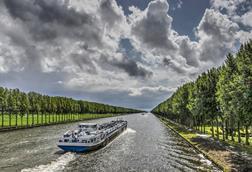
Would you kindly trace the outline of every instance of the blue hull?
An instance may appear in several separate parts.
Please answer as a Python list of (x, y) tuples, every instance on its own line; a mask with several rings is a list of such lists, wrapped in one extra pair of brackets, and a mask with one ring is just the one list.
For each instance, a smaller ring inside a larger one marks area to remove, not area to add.
[(81, 153), (90, 151), (90, 148), (89, 147), (81, 146), (57, 146), (59, 147), (65, 151), (70, 152), (68, 151), (73, 152), (80, 152)]

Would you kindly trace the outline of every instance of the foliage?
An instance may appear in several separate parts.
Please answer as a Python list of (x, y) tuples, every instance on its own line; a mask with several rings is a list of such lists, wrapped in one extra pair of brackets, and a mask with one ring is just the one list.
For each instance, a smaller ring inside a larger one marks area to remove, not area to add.
[[(228, 54), (225, 63), (217, 69), (213, 68), (203, 73), (197, 78), (195, 82), (190, 82), (185, 84), (178, 88), (176, 92), (169, 98), (165, 101), (161, 103), (152, 110), (153, 113), (156, 113), (168, 118), (189, 126), (193, 125), (196, 127), (203, 126), (211, 124), (214, 129), (213, 125), (217, 125), (217, 132), (219, 131), (218, 127), (220, 122), (223, 130), (225, 125), (225, 131), (222, 132), (224, 137), (224, 132), (231, 135), (233, 140), (235, 132), (238, 131), (238, 137), (240, 137), (240, 129), (245, 129), (246, 140), (246, 144), (249, 144), (249, 128), (252, 123), (252, 40), (242, 45), (239, 51), (236, 55)], [(214, 133), (212, 133), (213, 137)]]
[[(73, 114), (77, 116), (81, 114), (88, 114), (86, 113), (95, 114), (113, 114), (132, 113), (141, 112), (138, 110), (128, 108), (113, 106), (105, 104), (93, 102), (90, 102), (82, 100), (75, 100), (71, 98), (56, 96), (52, 96), (44, 95), (34, 92), (30, 92), (28, 93), (22, 92), (17, 89), (9, 89), (0, 87), (0, 102), (1, 122), (0, 126), (5, 126), (4, 122), (6, 118), (6, 114), (8, 114), (9, 122), (9, 126), (13, 126), (13, 120), (15, 117), (15, 125), (17, 126), (19, 121), (18, 120), (19, 116), (21, 119), (21, 124), (23, 124), (23, 118), (26, 114), (26, 121), (28, 126), (28, 119), (30, 119), (29, 114), (33, 115), (32, 116), (32, 125), (35, 123), (34, 118), (35, 114), (37, 117), (41, 115), (42, 122), (47, 119), (47, 116), (54, 116), (52, 120), (54, 120), (54, 117), (59, 118), (64, 118), (68, 117)], [(49, 117), (49, 122), (51, 120)]]

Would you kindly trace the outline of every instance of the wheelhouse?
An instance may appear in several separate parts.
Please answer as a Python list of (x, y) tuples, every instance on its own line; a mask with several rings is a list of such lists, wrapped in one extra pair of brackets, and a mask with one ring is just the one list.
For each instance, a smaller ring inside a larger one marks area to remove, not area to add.
[(92, 123), (80, 123), (78, 127), (82, 129), (91, 129), (96, 130), (98, 128), (98, 124)]

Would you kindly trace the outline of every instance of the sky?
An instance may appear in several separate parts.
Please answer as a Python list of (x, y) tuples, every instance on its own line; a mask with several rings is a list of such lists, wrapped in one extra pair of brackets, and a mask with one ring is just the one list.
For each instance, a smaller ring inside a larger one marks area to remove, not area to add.
[(26, 92), (33, 91), (53, 96), (64, 96), (127, 107), (150, 110), (162, 101), (168, 98), (178, 87), (187, 82), (192, 81), (201, 73), (213, 67), (217, 67), (224, 63), (226, 53), (236, 53), (241, 44), (252, 38), (252, 1), (248, 0), (91, 0), (0, 0), (0, 86), (19, 89)]

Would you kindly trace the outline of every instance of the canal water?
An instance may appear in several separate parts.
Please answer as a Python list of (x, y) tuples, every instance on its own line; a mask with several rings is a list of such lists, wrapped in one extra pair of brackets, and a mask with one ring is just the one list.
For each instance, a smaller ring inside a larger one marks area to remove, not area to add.
[[(57, 139), (66, 131), (70, 129), (74, 129), (77, 123), (66, 124), (29, 129), (21, 130), (12, 132), (0, 133), (0, 172), (18, 171), (27, 172), (42, 171), (47, 172), (62, 171), (66, 172), (75, 171), (83, 171), (87, 172), (102, 171), (106, 172), (135, 171), (143, 172), (144, 171), (170, 171), (174, 172), (179, 171), (219, 171), (211, 162), (198, 153), (173, 132), (162, 124), (159, 119), (150, 113), (143, 114), (133, 114), (121, 117), (128, 121), (128, 128), (118, 137), (105, 147), (99, 150), (85, 154), (65, 153), (56, 146)], [(115, 118), (106, 118), (87, 121), (101, 123)]]

